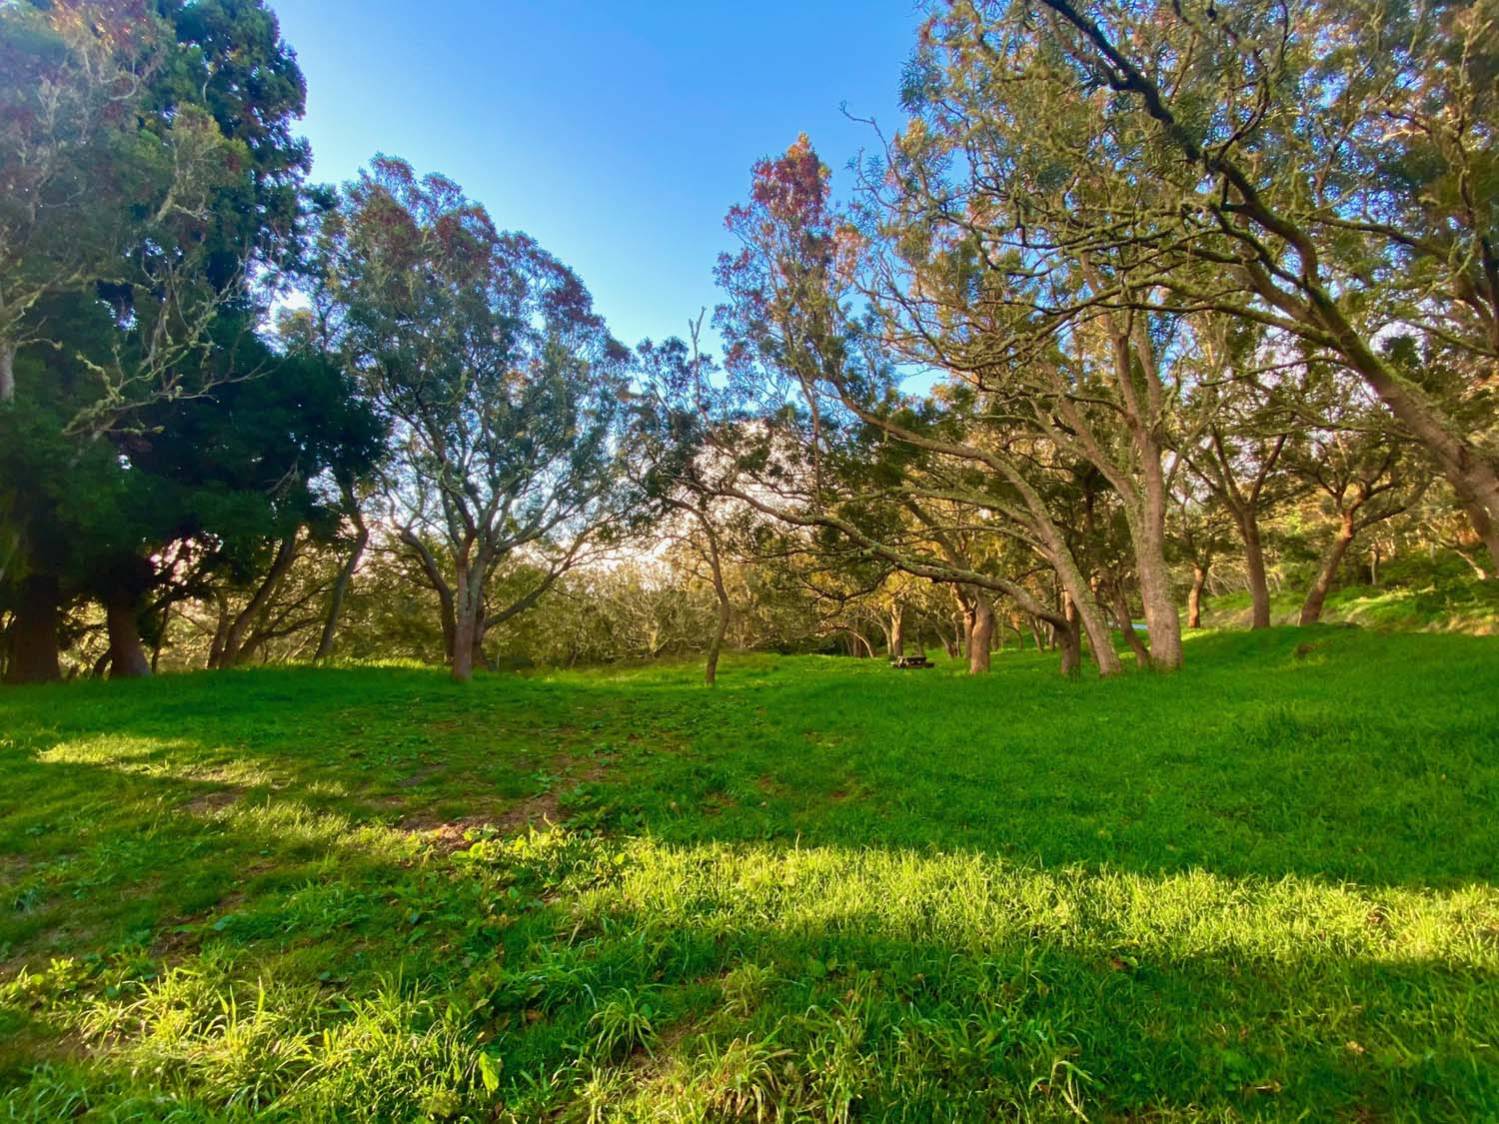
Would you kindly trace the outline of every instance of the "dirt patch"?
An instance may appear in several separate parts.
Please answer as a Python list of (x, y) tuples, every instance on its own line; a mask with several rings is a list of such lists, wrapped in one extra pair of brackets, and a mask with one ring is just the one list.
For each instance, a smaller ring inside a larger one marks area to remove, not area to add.
[(406, 789), (417, 787), (442, 774), (444, 770), (442, 766), (434, 765), (421, 770), (394, 783), (397, 788)]
[(600, 781), (605, 775), (611, 759), (606, 755), (587, 758), (561, 754), (552, 759), (550, 770), (558, 779), (548, 790), (487, 814), (479, 813), (449, 820), (419, 814), (402, 819), (398, 826), (400, 830), (426, 837), (427, 842), (447, 853), (468, 849), (472, 842), (467, 835), (489, 829), (501, 835), (515, 835), (528, 827), (562, 823), (561, 802), (563, 793), (579, 784)]
[(421, 817), (402, 820), (400, 830), (423, 836), (426, 842), (446, 853), (469, 849), (473, 841), (466, 837), (489, 827), (503, 836), (517, 834), (527, 827), (561, 823), (560, 798), (555, 792), (550, 791), (522, 801), (498, 814), (469, 816), (447, 821)]
[(221, 790), (201, 794), (185, 802), (182, 807), (193, 815), (209, 816), (237, 802), (240, 798), (241, 792), (237, 790)]

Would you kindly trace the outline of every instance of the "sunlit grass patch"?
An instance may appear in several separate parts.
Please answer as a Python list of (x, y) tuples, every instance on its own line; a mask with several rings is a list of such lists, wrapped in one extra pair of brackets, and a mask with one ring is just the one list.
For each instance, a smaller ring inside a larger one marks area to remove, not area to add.
[(1194, 638), (1181, 676), (1064, 683), (1044, 655), (1006, 653), (990, 680), (969, 681), (957, 666), (901, 677), (872, 662), (759, 656), (729, 660), (713, 693), (689, 664), (480, 680), (461, 691), (433, 672), (389, 668), (272, 671), (0, 694), (0, 1106), (0, 1118), (615, 1119), (1483, 1119), (1499, 1101), (1499, 903), (1493, 877), (1499, 845), (1499, 656), (1490, 640), (1321, 630)]

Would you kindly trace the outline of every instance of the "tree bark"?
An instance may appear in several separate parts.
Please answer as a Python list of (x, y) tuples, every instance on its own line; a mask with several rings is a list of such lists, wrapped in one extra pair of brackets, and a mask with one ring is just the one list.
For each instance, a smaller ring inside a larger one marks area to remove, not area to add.
[(150, 659), (150, 671), (154, 676), (157, 672), (161, 653), (166, 645), (167, 635), (171, 622), (173, 602), (168, 600), (162, 610), (162, 616), (159, 629), (155, 632)]
[(476, 586), (483, 581), (479, 574), (471, 572), (466, 561), (460, 557), (456, 563), (453, 596), (453, 639), (451, 657), (451, 677), (454, 681), (465, 683), (472, 679), (475, 662), (475, 648), (482, 640), (479, 627), (483, 609), (482, 593)]
[(1138, 667), (1147, 668), (1153, 665), (1153, 645), (1149, 648), (1142, 642), (1135, 628), (1129, 609), (1127, 597), (1122, 582), (1115, 580), (1110, 582), (1116, 619), (1122, 635), (1136, 658)]
[(0, 403), (7, 403), (13, 401), (15, 397), (14, 362), (17, 350), (15, 343), (10, 341), (0, 342)]
[(345, 501), (357, 530), (356, 538), (350, 554), (341, 568), (331, 592), (328, 610), (313, 662), (318, 663), (326, 661), (331, 653), (348, 588), (367, 547), (370, 536), (368, 528), (350, 492), (345, 490)]
[(1072, 600), (1064, 595), (1064, 610), (1065, 624), (1060, 627), (1052, 626), (1054, 641), (1060, 646), (1061, 654), (1060, 670), (1062, 675), (1069, 678), (1079, 676), (1081, 669), (1081, 646), (1082, 632), (1076, 607)]
[(110, 596), (106, 604), (106, 619), (109, 641), (110, 679), (151, 677), (152, 668), (144, 649), (139, 631), (139, 599), (127, 592)]
[(1204, 598), (1205, 587), (1209, 571), (1207, 564), (1199, 563), (1193, 563), (1193, 581), (1188, 596), (1188, 619), (1187, 628), (1192, 629), (1201, 629), (1201, 614)]
[(971, 607), (965, 615), (967, 624), (969, 669), (971, 676), (989, 672), (991, 668), (992, 641), (995, 628), (995, 618), (992, 601), (976, 592), (972, 597)]
[(717, 670), (722, 647), (731, 620), (731, 605), (723, 575), (720, 555), (714, 533), (704, 517), (703, 522), (707, 538), (711, 575), (717, 601), (717, 617), (706, 658), (704, 677), (706, 686), (716, 686)]
[(57, 578), (46, 575), (34, 575), (21, 582), (21, 597), (12, 627), (10, 660), (6, 671), (6, 683), (25, 684), (57, 681), (61, 679), (58, 639), (61, 596)]
[(1314, 301), (1317, 311), (1338, 340), (1338, 344), (1353, 366), (1406, 429), (1431, 453), (1452, 486), (1476, 534), (1483, 540), (1493, 562), (1499, 568), (1499, 466), (1465, 435), (1423, 391), (1401, 379), (1349, 326), (1331, 301)]
[(889, 643), (889, 658), (893, 660), (902, 657), (905, 649), (904, 632), (904, 616), (903, 605), (897, 602), (891, 611), (890, 618)]
[(1166, 493), (1164, 481), (1161, 477), (1159, 460), (1155, 460), (1153, 474), (1151, 462), (1146, 462), (1145, 510), (1139, 522), (1135, 545), (1136, 568), (1146, 626), (1150, 642), (1148, 658), (1149, 666), (1156, 670), (1171, 671), (1181, 667), (1183, 660), (1180, 616), (1172, 589), (1165, 549), (1165, 519)]
[(1352, 513), (1345, 513), (1342, 517), (1338, 532), (1324, 554), (1316, 577), (1303, 604), (1298, 622), (1302, 627), (1320, 622), (1326, 598), (1348, 549), (1356, 535), (1356, 527)]
[(1262, 545), (1256, 516), (1251, 510), (1235, 513), (1245, 551), (1246, 578), (1252, 601), (1251, 629), (1265, 629), (1271, 626), (1271, 604)]

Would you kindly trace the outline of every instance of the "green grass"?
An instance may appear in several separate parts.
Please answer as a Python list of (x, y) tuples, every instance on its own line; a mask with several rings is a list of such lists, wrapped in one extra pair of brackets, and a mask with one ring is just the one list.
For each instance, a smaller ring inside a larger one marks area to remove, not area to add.
[[(1335, 589), (1328, 597), (1323, 612), (1323, 622), (1408, 631), (1454, 631), (1477, 635), (1499, 634), (1499, 583), (1477, 579), (1470, 571), (1457, 569), (1449, 558), (1442, 567), (1418, 565), (1419, 559), (1390, 567), (1393, 572), (1380, 587), (1358, 584)], [(1204, 623), (1213, 628), (1247, 628), (1253, 618), (1250, 595), (1245, 591), (1209, 598), (1204, 611)], [(1298, 621), (1306, 590), (1289, 584), (1271, 593), (1271, 618), (1274, 623), (1292, 625)]]
[(1065, 683), (1049, 657), (1007, 652), (987, 680), (828, 658), (734, 657), (714, 693), (699, 687), (696, 664), (479, 680), (463, 689), (421, 669), (271, 670), (5, 691), (0, 711), (0, 1119), (804, 1119), (1499, 1120), (1499, 639), (1327, 629), (1193, 637), (1183, 674)]

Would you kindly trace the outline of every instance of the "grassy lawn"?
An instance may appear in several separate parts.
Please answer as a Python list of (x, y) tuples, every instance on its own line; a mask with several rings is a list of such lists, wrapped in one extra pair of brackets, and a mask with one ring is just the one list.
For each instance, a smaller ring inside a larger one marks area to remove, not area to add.
[(702, 689), (696, 664), (449, 683), (440, 671), (392, 668), (270, 670), (4, 691), (0, 710), (0, 1118), (583, 1119), (1486, 1120), (1499, 1111), (1499, 639), (1327, 629), (1194, 637), (1182, 675), (1063, 683), (1050, 656), (1005, 653), (988, 679), (825, 658), (731, 658), (718, 691)]

